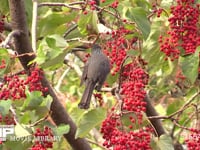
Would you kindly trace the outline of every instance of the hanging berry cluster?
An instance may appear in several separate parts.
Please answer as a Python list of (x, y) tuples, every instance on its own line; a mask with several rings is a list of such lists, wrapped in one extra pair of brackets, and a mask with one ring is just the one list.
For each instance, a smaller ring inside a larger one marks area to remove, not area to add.
[(126, 129), (122, 124), (120, 119), (120, 115), (114, 114), (112, 114), (106, 118), (107, 119), (103, 121), (101, 129), (101, 133), (103, 134), (103, 137), (105, 140), (103, 144), (106, 148), (116, 150), (145, 150), (150, 150), (150, 140), (151, 138), (150, 133), (152, 132), (151, 128), (146, 128), (142, 129), (142, 128), (136, 131)]
[(32, 150), (47, 150), (49, 148), (53, 148), (53, 133), (51, 129), (52, 128), (50, 128), (46, 126), (45, 126), (42, 132), (40, 128), (37, 128), (35, 134), (34, 132), (34, 137), (35, 141), (33, 142), (35, 142), (31, 149)]
[[(122, 81), (121, 88), (121, 94), (123, 98), (123, 108), (121, 108), (125, 111), (132, 112), (134, 112), (136, 116), (137, 114), (137, 118), (139, 122), (142, 121), (142, 113), (146, 111), (146, 102), (144, 102), (144, 97), (145, 99), (146, 92), (144, 89), (146, 85), (148, 82), (148, 75), (141, 66), (138, 65), (138, 62), (134, 62), (129, 64), (128, 63), (125, 67), (124, 65), (123, 71), (121, 77)], [(132, 121), (134, 124), (133, 120)]]
[[(126, 45), (125, 35), (126, 35), (130, 33), (130, 31), (122, 27), (117, 30), (112, 32), (113, 33), (108, 33), (106, 34), (111, 34), (112, 40), (107, 41), (106, 44), (106, 48), (104, 50), (105, 54), (110, 57), (111, 63), (112, 64), (114, 68), (112, 74), (113, 75), (115, 75), (118, 71), (119, 73), (120, 67), (121, 65), (125, 58), (126, 58), (127, 54), (126, 55), (127, 49), (122, 45)], [(108, 50), (111, 49), (111, 51)]]
[[(116, 112), (115, 108), (112, 109), (112, 113), (106, 118), (102, 124), (101, 131), (105, 140), (103, 145), (108, 148), (112, 148), (114, 150), (125, 150), (129, 149), (134, 150), (139, 149), (143, 150), (144, 149), (146, 150), (151, 149), (150, 146), (150, 133), (151, 129), (149, 128), (145, 128), (137, 130), (133, 130), (133, 127), (136, 123), (141, 125), (143, 112), (147, 111), (146, 110), (146, 102), (144, 102), (144, 98), (146, 94), (145, 90), (144, 89), (148, 81), (148, 75), (141, 66), (141, 61), (143, 61), (142, 59), (139, 61), (133, 60), (133, 62), (124, 66), (122, 70), (120, 83), (121, 81), (121, 90), (120, 94), (122, 98), (122, 103), (121, 112), (120, 114), (116, 113)], [(128, 128), (124, 126), (123, 125), (121, 119), (122, 115), (127, 113), (131, 114), (129, 116), (130, 124)]]
[(199, 20), (199, 12), (200, 14), (199, 8), (199, 4), (196, 4), (194, 0), (177, 0), (177, 5), (171, 7), (171, 12), (172, 16), (168, 19), (169, 23), (170, 30), (167, 33), (167, 37), (161, 36), (160, 36), (159, 40), (160, 46), (160, 50), (165, 53), (167, 57), (170, 57), (173, 61), (173, 59), (177, 59), (180, 55), (185, 55), (194, 53), (196, 49), (200, 44), (200, 35), (199, 31), (200, 29), (198, 24)]
[[(31, 68), (30, 70), (30, 74), (25, 80), (24, 78), (17, 75), (11, 76), (13, 75), (8, 76), (4, 76), (4, 79), (2, 84), (0, 84), (0, 90), (1, 88), (0, 95), (0, 99), (6, 100), (9, 99), (15, 100), (22, 99), (26, 98), (26, 94), (25, 91), (27, 86), (30, 92), (34, 91), (38, 91), (45, 92), (48, 90), (47, 88), (42, 86), (41, 81), (41, 77), (42, 79), (43, 74), (42, 70), (38, 68)], [(23, 76), (25, 73), (26, 72), (22, 72), (19, 74)]]

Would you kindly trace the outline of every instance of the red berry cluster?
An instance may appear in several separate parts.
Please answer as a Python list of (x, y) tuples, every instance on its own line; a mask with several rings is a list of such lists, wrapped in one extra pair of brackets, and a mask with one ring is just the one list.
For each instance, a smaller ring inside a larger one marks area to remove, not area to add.
[[(4, 76), (4, 83), (0, 85), (0, 90), (1, 88), (0, 95), (0, 99), (5, 99), (3, 100), (11, 99), (15, 100), (19, 99), (23, 99), (26, 98), (25, 89), (26, 91), (26, 86), (28, 86), (30, 92), (34, 91), (38, 91), (45, 92), (48, 90), (47, 88), (42, 86), (41, 81), (43, 74), (42, 70), (38, 68), (31, 68), (30, 73), (30, 75), (25, 80), (24, 78), (19, 76), (20, 75), (8, 76)], [(24, 75), (25, 73), (26, 72), (21, 72), (21, 75)]]
[(185, 140), (186, 144), (187, 144), (188, 150), (199, 150), (200, 148), (200, 130), (192, 129), (191, 130), (191, 134), (189, 138)]
[[(89, 8), (90, 6), (90, 10), (93, 10), (91, 11), (96, 10), (95, 4), (96, 6), (96, 1), (94, 0), (89, 0), (88, 2)], [(83, 12), (84, 15), (87, 15), (88, 13), (87, 9), (86, 11), (85, 9)]]
[(16, 125), (16, 123), (13, 116), (10, 114), (5, 115), (7, 116), (2, 116), (0, 113), (0, 124), (3, 125), (3, 124), (8, 125)]
[(35, 139), (34, 143), (35, 142), (31, 149), (32, 150), (47, 150), (49, 148), (53, 148), (53, 133), (51, 129), (52, 128), (50, 128), (46, 126), (45, 126), (42, 132), (40, 129), (41, 128), (37, 128), (35, 133), (34, 134)]
[(152, 10), (153, 8), (153, 13), (157, 15), (157, 17), (160, 17), (162, 12), (163, 12), (163, 9), (162, 8), (158, 8), (156, 4), (154, 4)]
[(3, 100), (12, 99), (14, 100), (26, 98), (25, 89), (25, 83), (24, 79), (22, 79), (17, 75), (13, 75), (15, 76), (4, 76), (4, 83), (0, 85), (0, 90), (1, 88), (0, 95), (0, 99), (5, 99)]
[(168, 20), (170, 24), (170, 29), (167, 33), (167, 37), (160, 36), (159, 41), (160, 45), (160, 50), (165, 53), (167, 57), (171, 57), (172, 60), (178, 58), (180, 54), (183, 55), (191, 54), (195, 52), (196, 48), (200, 45), (200, 40), (199, 31), (200, 29), (198, 24), (199, 20), (199, 12), (200, 14), (199, 8), (199, 4), (197, 4), (192, 0), (177, 0), (177, 5), (171, 7), (171, 13), (172, 15)]
[[(146, 102), (144, 102), (144, 98), (146, 94), (145, 89), (144, 91), (145, 86), (148, 82), (148, 75), (141, 66), (145, 64), (147, 64), (141, 59), (137, 60), (135, 60), (131, 63), (126, 65), (122, 68), (121, 79), (120, 78), (121, 84), (121, 93), (123, 103), (122, 104), (122, 109), (121, 107), (122, 114), (117, 114), (114, 112), (115, 108), (112, 109), (112, 111), (111, 115), (106, 118), (102, 124), (101, 131), (102, 135), (103, 133), (103, 138), (105, 139), (104, 146), (108, 148), (113, 147), (114, 150), (128, 150), (126, 149), (134, 150), (138, 149), (145, 150), (143, 149), (147, 150), (150, 149), (150, 132), (149, 128), (145, 129), (141, 129), (138, 131), (132, 131), (133, 126), (136, 122), (140, 124), (142, 121), (142, 113), (146, 111)], [(134, 114), (134, 116), (129, 116), (130, 121), (132, 125), (131, 124), (128, 128), (123, 126), (121, 122), (121, 118), (125, 112), (130, 112)]]
[(115, 0), (110, 6), (113, 8), (117, 8), (119, 4), (118, 0)]
[[(114, 69), (112, 73), (112, 75), (115, 75), (120, 69), (121, 65), (126, 57), (127, 55), (126, 53), (128, 49), (126, 49), (124, 45), (126, 45), (126, 41), (125, 36), (130, 33), (130, 31), (122, 27), (117, 30), (112, 32), (113, 33), (108, 33), (106, 34), (111, 34), (111, 40), (107, 41), (106, 44), (106, 49), (104, 49), (104, 51), (106, 54), (106, 55), (110, 57), (111, 63), (114, 67)], [(111, 51), (108, 50), (111, 49)]]
[(46, 93), (48, 89), (47, 87), (43, 87), (41, 81), (43, 77), (43, 71), (39, 68), (31, 68), (30, 73), (30, 74), (27, 78), (25, 82), (25, 85), (26, 83), (29, 87), (29, 90), (30, 92), (35, 91), (40, 91), (44, 93), (45, 91)]
[(124, 66), (123, 71), (121, 76), (122, 80), (121, 91), (121, 95), (123, 95), (123, 110), (133, 112), (137, 115), (138, 119), (138, 121), (141, 121), (142, 119), (142, 112), (145, 112), (146, 110), (146, 102), (144, 102), (144, 97), (145, 99), (146, 92), (144, 89), (146, 85), (148, 82), (148, 75), (144, 70), (144, 69), (139, 66), (140, 65), (136, 63), (132, 63), (130, 64), (126, 64), (128, 65)]
[(94, 0), (89, 0), (88, 4), (90, 5), (90, 9), (93, 10), (95, 10), (96, 1)]
[(103, 144), (106, 148), (110, 148), (114, 150), (150, 150), (150, 133), (148, 128), (146, 129), (141, 129), (138, 131), (134, 131), (128, 130), (130, 131), (120, 130), (123, 129), (120, 119), (120, 116), (114, 115), (112, 115), (108, 117), (107, 118), (102, 124), (101, 133), (103, 133), (103, 137), (105, 140)]

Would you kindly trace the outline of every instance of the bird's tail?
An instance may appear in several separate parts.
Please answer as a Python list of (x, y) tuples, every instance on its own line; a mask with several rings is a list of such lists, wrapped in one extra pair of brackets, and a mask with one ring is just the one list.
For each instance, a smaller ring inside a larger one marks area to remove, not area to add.
[(79, 108), (82, 109), (88, 109), (89, 108), (92, 95), (95, 85), (92, 81), (89, 81), (86, 85), (86, 87), (84, 91), (83, 95), (79, 104), (78, 105)]

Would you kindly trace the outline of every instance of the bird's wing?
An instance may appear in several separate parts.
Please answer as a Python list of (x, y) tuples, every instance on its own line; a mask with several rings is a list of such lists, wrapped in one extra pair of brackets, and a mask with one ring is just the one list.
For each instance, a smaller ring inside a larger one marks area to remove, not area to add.
[(88, 67), (89, 63), (88, 60), (85, 64), (84, 69), (82, 74), (81, 81), (80, 85), (81, 85), (86, 81), (88, 72)]

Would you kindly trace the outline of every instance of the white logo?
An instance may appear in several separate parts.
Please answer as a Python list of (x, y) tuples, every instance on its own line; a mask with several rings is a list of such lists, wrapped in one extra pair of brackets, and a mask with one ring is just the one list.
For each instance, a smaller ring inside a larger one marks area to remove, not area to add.
[(14, 125), (0, 125), (0, 141), (6, 141), (6, 137), (9, 135), (14, 134)]

